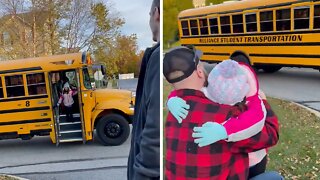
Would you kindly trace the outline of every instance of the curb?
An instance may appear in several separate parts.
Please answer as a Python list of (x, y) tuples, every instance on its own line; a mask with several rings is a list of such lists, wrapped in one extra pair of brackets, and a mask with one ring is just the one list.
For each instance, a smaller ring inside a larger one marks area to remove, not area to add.
[(319, 118), (320, 118), (320, 112), (308, 107), (298, 103), (294, 102), (291, 101), (291, 103), (303, 108), (307, 110)]
[(19, 177), (11, 175), (4, 174), (0, 174), (1, 175), (8, 177), (17, 179), (18, 180), (30, 180), (28, 179)]
[(290, 103), (298, 106), (303, 108), (307, 110), (319, 118), (320, 118), (320, 111), (315, 110), (304, 105), (294, 102), (290, 100), (279, 98), (279, 97), (267, 96), (267, 101), (268, 99), (268, 97), (271, 97), (272, 98), (286, 101)]

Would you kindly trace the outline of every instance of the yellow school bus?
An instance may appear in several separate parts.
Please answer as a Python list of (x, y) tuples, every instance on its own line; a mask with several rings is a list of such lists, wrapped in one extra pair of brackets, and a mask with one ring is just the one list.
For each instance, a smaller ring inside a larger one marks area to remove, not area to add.
[[(74, 54), (58, 55), (46, 57), (41, 57), (26, 59), (6, 61), (0, 61), (0, 139), (5, 139), (20, 138), (24, 140), (30, 139), (34, 136), (44, 136), (49, 135), (53, 143), (59, 144), (59, 143), (80, 141), (84, 143), (93, 139), (95, 130), (99, 141), (104, 145), (120, 145), (128, 138), (130, 130), (129, 124), (132, 123), (132, 118), (134, 110), (134, 95), (129, 91), (103, 88), (99, 89), (92, 88), (91, 78), (99, 75), (103, 75), (105, 72), (104, 64), (93, 64), (89, 54), (85, 53), (76, 53)], [(63, 105), (57, 106), (62, 90), (66, 83), (78, 94), (73, 96), (74, 102), (72, 109), (72, 121), (67, 121), (66, 114), (66, 109)]]
[(186, 10), (181, 12), (178, 17), (178, 21), (181, 45), (193, 45), (204, 52), (202, 60), (210, 62), (219, 62), (229, 58), (250, 64), (258, 69), (262, 69), (266, 72), (276, 72), (284, 66), (291, 67), (309, 67), (319, 69), (320, 63), (320, 53), (318, 48), (320, 47), (320, 0), (244, 0), (240, 1), (227, 1), (221, 4)]

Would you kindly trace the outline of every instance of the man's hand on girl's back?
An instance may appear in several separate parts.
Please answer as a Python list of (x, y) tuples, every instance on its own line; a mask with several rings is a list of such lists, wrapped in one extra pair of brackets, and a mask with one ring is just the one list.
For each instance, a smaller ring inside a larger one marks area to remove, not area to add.
[(186, 102), (186, 101), (178, 97), (172, 97), (168, 99), (167, 104), (168, 109), (172, 115), (176, 118), (179, 123), (182, 123), (182, 120), (186, 118), (188, 114), (188, 111), (190, 107)]

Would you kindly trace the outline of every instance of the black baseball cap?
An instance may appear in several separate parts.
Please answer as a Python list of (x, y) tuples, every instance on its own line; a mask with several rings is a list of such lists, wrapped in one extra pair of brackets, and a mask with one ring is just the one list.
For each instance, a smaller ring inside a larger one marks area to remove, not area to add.
[(202, 55), (202, 51), (182, 46), (181, 46), (170, 49), (164, 56), (163, 65), (163, 73), (166, 79), (169, 83), (175, 83), (184, 80), (184, 79), (189, 77), (197, 68), (200, 58)]

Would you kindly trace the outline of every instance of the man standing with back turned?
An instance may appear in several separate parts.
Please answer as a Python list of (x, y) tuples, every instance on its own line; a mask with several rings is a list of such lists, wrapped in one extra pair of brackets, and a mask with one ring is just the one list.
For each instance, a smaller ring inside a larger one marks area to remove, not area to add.
[(127, 174), (128, 180), (147, 180), (160, 179), (160, 0), (153, 0), (150, 12), (150, 26), (153, 36), (153, 40), (158, 43), (154, 46), (146, 49), (142, 60), (136, 94), (135, 109), (132, 134), (131, 147), (128, 161)]

